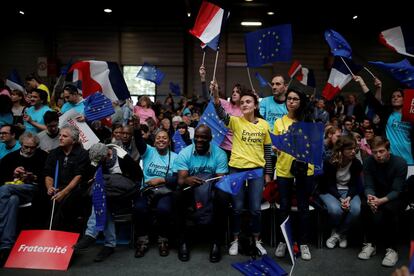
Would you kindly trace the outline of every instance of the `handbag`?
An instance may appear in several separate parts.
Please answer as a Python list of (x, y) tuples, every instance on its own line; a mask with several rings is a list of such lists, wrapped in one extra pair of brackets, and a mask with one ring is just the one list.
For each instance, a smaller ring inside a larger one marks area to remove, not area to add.
[(297, 160), (296, 159), (292, 161), (292, 166), (291, 164), (290, 172), (296, 177), (302, 177), (307, 176), (308, 167), (308, 163), (303, 161)]

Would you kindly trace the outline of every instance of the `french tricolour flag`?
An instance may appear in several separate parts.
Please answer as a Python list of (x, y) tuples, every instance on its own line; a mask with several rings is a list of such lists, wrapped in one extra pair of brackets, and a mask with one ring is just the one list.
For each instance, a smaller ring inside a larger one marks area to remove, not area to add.
[(396, 52), (407, 56), (414, 57), (414, 35), (413, 33), (414, 29), (409, 29), (403, 26), (399, 26), (384, 31), (380, 33), (379, 38), (380, 43), (391, 49)]
[(13, 69), (9, 76), (7, 78), (5, 84), (12, 90), (19, 90), (23, 92), (25, 92), (25, 90), (23, 82), (22, 82), (18, 73), (17, 70)]
[(212, 49), (217, 50), (218, 42), (223, 20), (223, 16), (228, 16), (228, 13), (218, 6), (215, 5), (206, 1), (203, 1), (198, 14), (193, 28), (189, 32), (193, 35), (198, 38), (204, 43)]
[(354, 64), (352, 60), (344, 57), (335, 57), (329, 77), (328, 81), (324, 88), (322, 92), (323, 97), (328, 100), (332, 100), (340, 91), (352, 78), (352, 74), (349, 70), (346, 65), (348, 65), (352, 72), (354, 74), (358, 73), (362, 68), (361, 66)]
[(117, 63), (113, 62), (97, 61), (81, 61), (72, 65), (69, 72), (73, 72), (73, 83), (80, 80), (82, 83), (82, 94), (84, 98), (99, 91), (100, 91), (108, 98), (112, 101), (129, 99), (130, 94), (123, 76)]

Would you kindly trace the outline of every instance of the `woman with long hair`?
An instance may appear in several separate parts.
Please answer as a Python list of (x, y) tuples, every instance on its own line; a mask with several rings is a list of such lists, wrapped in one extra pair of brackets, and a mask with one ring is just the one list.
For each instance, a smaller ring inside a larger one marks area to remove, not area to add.
[(245, 194), (249, 198), (249, 210), (251, 217), (251, 233), (253, 237), (253, 241), (259, 254), (263, 255), (267, 254), (266, 250), (262, 245), (260, 240), (261, 226), (261, 205), (263, 188), (265, 183), (270, 182), (272, 173), (271, 158), (271, 141), (267, 122), (257, 117), (255, 112), (258, 108), (258, 99), (252, 91), (242, 91), (240, 98), (240, 108), (243, 116), (230, 116), (223, 108), (219, 100), (218, 87), (217, 82), (213, 81), (210, 85), (210, 89), (213, 93), (215, 107), (218, 115), (233, 133), (233, 146), (229, 166), (229, 170), (230, 174), (254, 169), (262, 169), (264, 172), (260, 178), (247, 180), (247, 186), (243, 185), (237, 195), (232, 195), (233, 207), (233, 236), (234, 238), (229, 250), (229, 255), (237, 255), (239, 244), (238, 240), (241, 229), (241, 214), (243, 210)]
[(351, 136), (341, 136), (334, 145), (333, 151), (330, 160), (324, 161), (324, 174), (322, 179), (324, 184), (320, 197), (327, 208), (331, 223), (333, 227), (331, 236), (327, 240), (325, 245), (329, 248), (334, 248), (338, 242), (341, 248), (347, 248), (347, 233), (352, 224), (358, 217), (360, 213), (361, 200), (358, 194), (358, 189), (362, 187), (361, 177), (362, 169), (362, 164), (356, 157), (356, 150), (357, 144), (355, 139)]

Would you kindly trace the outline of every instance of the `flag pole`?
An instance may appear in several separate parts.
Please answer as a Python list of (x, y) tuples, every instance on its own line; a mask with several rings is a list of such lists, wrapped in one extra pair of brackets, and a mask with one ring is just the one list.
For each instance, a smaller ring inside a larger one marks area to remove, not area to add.
[(364, 66), (364, 68), (375, 80), (376, 78), (376, 77), (368, 68)]
[(204, 68), (205, 62), (205, 57), (206, 53), (203, 49), (202, 65)]
[(249, 80), (251, 87), (252, 90), (254, 90), (254, 89), (251, 78), (250, 73), (249, 67), (247, 65), (246, 69), (247, 67), (247, 71)]
[(355, 78), (355, 76), (351, 70), (350, 68), (345, 61), (341, 55), (340, 57), (341, 59), (351, 74), (353, 78), (354, 76)]
[[(55, 169), (54, 186), (55, 190), (57, 188), (58, 178), (59, 162), (59, 160), (57, 160)], [(51, 230), (52, 226), (53, 219), (54, 215), (54, 212), (56, 200), (54, 198), (52, 206), (51, 217), (49, 226), (49, 230)]]
[(218, 60), (219, 50), (217, 49), (216, 55), (214, 68), (213, 73), (213, 81), (217, 80), (216, 79), (215, 77), (216, 75), (216, 71)]

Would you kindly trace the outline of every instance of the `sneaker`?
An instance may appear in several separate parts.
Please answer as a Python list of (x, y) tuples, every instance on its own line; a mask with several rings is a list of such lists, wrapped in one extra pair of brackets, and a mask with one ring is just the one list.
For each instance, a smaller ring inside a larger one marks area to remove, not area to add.
[(262, 246), (262, 242), (261, 240), (257, 240), (255, 243), (256, 247), (259, 252), (259, 255), (264, 256), (262, 255), (267, 255), (267, 253), (266, 249)]
[(238, 240), (233, 240), (235, 241), (231, 242), (231, 245), (229, 249), (229, 255), (234, 256), (238, 255), (238, 249), (239, 245)]
[(114, 248), (112, 247), (104, 246), (102, 250), (97, 254), (94, 260), (94, 262), (101, 262), (105, 260), (107, 258), (112, 254), (114, 253)]
[(370, 243), (364, 243), (364, 245), (361, 252), (358, 254), (358, 258), (362, 260), (366, 260), (370, 259), (370, 257), (375, 255), (376, 253), (376, 248)]
[(347, 248), (348, 243), (347, 242), (347, 237), (345, 235), (341, 235), (339, 241), (339, 247), (342, 248)]
[(275, 256), (280, 258), (285, 256), (286, 254), (287, 244), (283, 242), (280, 242), (277, 247), (275, 252)]
[(392, 267), (398, 262), (398, 253), (394, 250), (390, 248), (388, 248), (387, 247), (385, 256), (382, 262), (382, 264), (383, 266)]
[(93, 245), (96, 243), (96, 239), (91, 236), (87, 235), (84, 235), (74, 246), (73, 244), (73, 249), (76, 250), (84, 250)]
[(304, 260), (311, 260), (311, 255), (310, 250), (308, 246), (309, 245), (300, 245), (301, 258)]
[(334, 232), (333, 233), (329, 238), (328, 238), (326, 242), (326, 246), (331, 249), (333, 249), (340, 240), (340, 238), (339, 234), (338, 234)]

